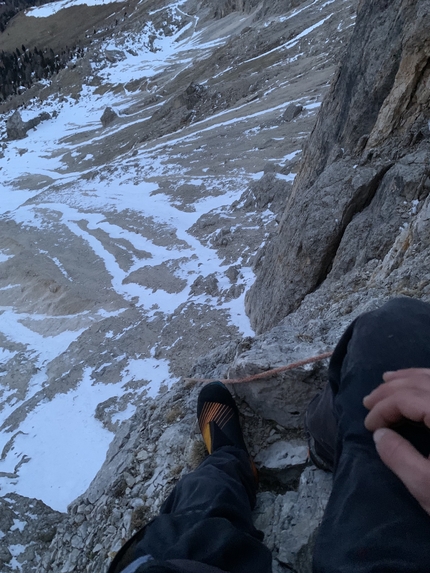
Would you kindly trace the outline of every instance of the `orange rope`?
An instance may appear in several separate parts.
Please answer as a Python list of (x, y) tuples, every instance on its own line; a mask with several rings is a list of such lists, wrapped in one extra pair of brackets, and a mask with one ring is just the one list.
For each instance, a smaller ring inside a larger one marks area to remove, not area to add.
[[(283, 372), (297, 368), (302, 366), (329, 358), (333, 354), (333, 350), (319, 355), (295, 362), (288, 365), (272, 369), (253, 375), (242, 378), (232, 379), (223, 379), (224, 382), (229, 384), (244, 383), (271, 377)], [(185, 381), (198, 382), (212, 382), (220, 379), (185, 378)]]

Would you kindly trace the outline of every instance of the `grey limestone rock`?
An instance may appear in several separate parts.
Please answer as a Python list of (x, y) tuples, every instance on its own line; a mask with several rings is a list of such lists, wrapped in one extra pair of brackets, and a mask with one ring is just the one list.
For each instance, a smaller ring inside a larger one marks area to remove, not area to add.
[(187, 109), (192, 110), (199, 101), (199, 100), (203, 98), (206, 91), (205, 86), (192, 82), (188, 87), (183, 95)]
[(300, 479), (297, 491), (288, 491), (280, 496), (270, 492), (264, 492), (258, 496), (256, 509), (254, 513), (256, 527), (262, 530), (265, 535), (265, 542), (274, 555), (273, 569), (275, 573), (287, 570), (299, 573), (312, 573), (312, 553), (317, 532), (331, 491), (332, 481), (331, 475), (312, 467), (308, 467), (304, 471)]
[(118, 114), (110, 107), (106, 107), (100, 119), (100, 120), (102, 124), (104, 128), (114, 122), (118, 118)]
[(282, 115), (283, 120), (287, 122), (291, 121), (301, 113), (303, 109), (303, 106), (299, 104), (289, 104)]
[[(128, 422), (123, 423), (110, 447), (103, 466), (86, 492), (70, 505), (49, 547), (37, 562), (36, 573), (80, 571), (84, 572), (105, 571), (110, 561), (126, 540), (158, 512), (161, 504), (181, 476), (195, 468), (204, 457), (202, 440), (196, 425), (195, 410), (200, 384), (177, 385), (156, 400), (147, 399)], [(261, 474), (261, 482), (272, 487), (274, 492), (258, 493), (258, 504), (255, 514), (257, 525), (265, 532), (266, 540), (275, 557), (275, 565), (305, 563), (300, 571), (308, 571), (310, 554), (314, 537), (330, 487), (330, 478), (318, 470), (307, 466), (305, 442), (299, 438), (291, 440), (281, 427), (276, 427), (251, 410), (238, 396), (245, 437)], [(213, 372), (224, 363), (231, 362), (236, 354), (244, 351), (252, 341), (244, 340), (230, 346), (226, 345), (200, 364), (200, 371)]]
[(116, 62), (124, 60), (126, 58), (126, 54), (121, 50), (109, 49), (111, 50), (105, 50), (105, 56), (107, 60), (111, 63), (116, 63)]
[(198, 276), (191, 286), (190, 293), (196, 296), (203, 294), (211, 296), (217, 296), (219, 293), (219, 284), (214, 272), (204, 278), (202, 275)]
[(244, 201), (242, 209), (253, 210), (262, 210), (269, 208), (274, 212), (280, 211), (290, 195), (292, 187), (292, 183), (284, 179), (276, 173), (269, 172), (264, 174), (260, 180), (252, 183), (242, 197), (240, 201)]
[(51, 115), (46, 112), (42, 112), (42, 113), (26, 122), (23, 121), (20, 113), (16, 110), (9, 118), (6, 123), (7, 137), (11, 140), (16, 140), (25, 138), (29, 129), (33, 128), (40, 124), (41, 122), (46, 120), (51, 119)]
[(413, 219), (412, 202), (424, 199), (430, 192), (426, 183), (430, 158), (428, 124), (430, 94), (427, 65), (430, 49), (424, 29), (430, 25), (428, 3), (422, 0), (381, 3), (368, 0), (360, 4), (355, 28), (337, 73), (321, 107), (315, 127), (305, 148), (299, 171), (280, 223), (278, 233), (269, 240), (258, 257), (257, 280), (247, 294), (246, 307), (254, 327), (259, 333), (268, 330), (301, 305), (306, 296), (338, 279), (338, 292), (345, 292), (345, 273), (362, 268), (372, 260), (381, 261), (395, 242), (400, 226)]
[[(305, 295), (314, 290), (323, 282), (331, 269), (332, 263), (347, 226), (372, 200), (389, 164), (354, 170), (352, 161), (340, 160), (330, 165), (320, 176), (311, 187), (299, 193), (294, 191), (287, 204), (286, 210), (281, 221), (279, 233), (273, 241), (267, 244), (262, 265), (256, 284), (248, 293), (246, 302), (247, 310), (259, 332), (265, 330), (297, 308)], [(261, 292), (262, 288), (267, 289), (263, 297)]]
[[(52, 540), (56, 534), (59, 526), (66, 516), (50, 508), (39, 500), (26, 498), (17, 494), (12, 493), (0, 498), (0, 535), (1, 539), (0, 560), (0, 571), (22, 570), (26, 573), (34, 572), (42, 561), (42, 557), (48, 549)], [(11, 564), (14, 559), (15, 565)]]
[(218, 347), (212, 352), (199, 358), (193, 367), (190, 374), (193, 377), (200, 378), (217, 379), (215, 378), (223, 379), (227, 377), (228, 370), (234, 358), (239, 351), (240, 348), (249, 344), (249, 340), (243, 340), (238, 338)]
[(354, 268), (362, 268), (371, 260), (383, 260), (393, 244), (401, 227), (414, 218), (414, 205), (419, 205), (419, 198), (423, 194), (422, 184), (427, 176), (427, 153), (422, 151), (415, 151), (400, 159), (386, 174), (381, 181), (370, 205), (354, 216), (344, 233), (332, 263), (331, 276), (333, 280), (341, 279), (344, 274)]
[(29, 121), (24, 124), (26, 127), (27, 131), (32, 128), (36, 127), (43, 121), (45, 121), (51, 119), (51, 115), (47, 112), (43, 112), (37, 116), (36, 117), (29, 120)]
[(232, 283), (236, 283), (237, 280), (240, 275), (240, 269), (239, 265), (232, 265), (232, 266), (228, 268), (225, 272), (225, 274), (229, 279)]
[(226, 247), (233, 239), (231, 227), (227, 226), (225, 226), (220, 229), (216, 234), (213, 240), (213, 245), (216, 246)]
[(26, 137), (28, 129), (27, 130), (26, 125), (23, 121), (20, 113), (16, 110), (10, 117), (7, 121), (6, 125), (7, 135), (8, 139), (13, 140), (22, 139)]
[[(289, 430), (297, 430), (302, 428), (304, 413), (307, 405), (312, 398), (325, 385), (326, 375), (326, 365), (322, 362), (284, 372), (269, 378), (235, 385), (234, 390), (237, 395), (244, 400), (260, 415), (264, 418), (272, 420)], [(297, 337), (301, 330), (299, 324), (292, 327), (277, 327), (265, 335), (250, 339), (246, 346), (238, 346), (235, 357), (228, 370), (228, 378), (240, 378), (276, 368), (323, 353), (327, 350), (327, 346), (318, 334), (312, 342), (299, 341)]]
[(294, 439), (290, 440), (283, 440), (281, 439), (269, 445), (258, 452), (254, 459), (259, 468), (260, 478), (269, 474), (273, 482), (275, 478), (279, 484), (288, 487), (292, 487), (303, 471), (308, 461), (308, 452), (307, 443), (303, 440)]
[(291, 567), (299, 573), (312, 573), (312, 554), (315, 540), (332, 487), (332, 479), (331, 475), (310, 466), (304, 472), (301, 477), (296, 499), (288, 512), (287, 518), (280, 536), (278, 559), (282, 564)]

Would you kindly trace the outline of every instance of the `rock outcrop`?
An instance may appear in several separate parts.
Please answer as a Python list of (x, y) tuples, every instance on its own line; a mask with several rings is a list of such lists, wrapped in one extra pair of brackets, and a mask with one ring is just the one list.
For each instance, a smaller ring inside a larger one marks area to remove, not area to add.
[(288, 201), (277, 234), (269, 240), (258, 258), (257, 280), (247, 295), (247, 309), (255, 328), (260, 332), (266, 331), (299, 307), (306, 295), (329, 283), (337, 282), (339, 292), (346, 294), (346, 273), (362, 273), (369, 263), (373, 270), (383, 268), (383, 261), (404, 231), (403, 226), (413, 226), (419, 212), (425, 205), (429, 190), (429, 66), (430, 44), (426, 32), (430, 23), (427, 1), (396, 1), (390, 3), (365, 1), (360, 3), (355, 29), (336, 76), (322, 106), (313, 132), (307, 144), (291, 196)]
[(27, 136), (27, 132), (38, 125), (43, 121), (51, 119), (51, 115), (47, 112), (43, 112), (37, 116), (26, 122), (23, 121), (21, 115), (19, 111), (15, 111), (6, 122), (7, 138), (10, 140), (16, 140), (25, 138)]
[(1, 540), (0, 555), (0, 571), (12, 571), (19, 570), (28, 573), (35, 571), (43, 556), (48, 549), (51, 542), (57, 532), (58, 525), (62, 520), (64, 515), (51, 509), (39, 500), (27, 498), (14, 493), (0, 498), (0, 536)]
[(106, 107), (100, 119), (101, 123), (102, 123), (103, 127), (106, 127), (112, 123), (117, 119), (118, 119), (118, 114), (110, 107)]

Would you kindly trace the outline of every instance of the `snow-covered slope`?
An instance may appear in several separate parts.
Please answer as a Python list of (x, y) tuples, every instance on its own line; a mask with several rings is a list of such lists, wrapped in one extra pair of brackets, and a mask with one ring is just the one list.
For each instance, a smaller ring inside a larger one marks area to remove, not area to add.
[[(141, 2), (130, 19), (92, 43), (83, 56), (56, 77), (16, 99), (24, 122), (45, 111), (51, 115), (19, 141), (6, 139), (6, 124), (14, 109), (2, 115), (0, 254), (0, 452), (0, 490), (38, 498), (59, 511), (87, 488), (103, 461), (114, 431), (146, 396), (155, 396), (185, 376), (198, 356), (239, 335), (254, 334), (244, 311), (243, 294), (253, 281), (252, 258), (269, 233), (276, 228), (275, 219), (289, 193), (295, 165), (332, 74), (337, 55), (354, 21), (353, 1), (312, 0), (286, 12), (233, 12), (219, 20), (205, 4), (177, 1), (155, 10)], [(70, 0), (31, 10), (28, 16), (46, 18), (77, 2)], [(109, 106), (118, 116), (103, 127), (100, 118)], [(281, 117), (290, 106), (299, 106), (296, 117)]]

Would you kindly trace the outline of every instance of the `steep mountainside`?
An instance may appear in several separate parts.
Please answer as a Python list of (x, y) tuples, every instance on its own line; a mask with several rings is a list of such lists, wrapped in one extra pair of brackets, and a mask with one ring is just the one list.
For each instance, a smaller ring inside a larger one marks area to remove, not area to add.
[[(198, 460), (199, 440), (193, 429), (196, 391), (177, 383), (203, 353), (215, 352), (197, 368), (215, 368), (222, 377), (238, 350), (247, 350), (253, 331), (244, 312), (244, 293), (255, 278), (251, 269), (256, 251), (276, 226), (294, 179), (301, 152), (355, 20), (355, 1), (317, 0), (282, 2), (120, 2), (85, 5), (74, 2), (51, 3), (13, 18), (0, 38), (0, 45), (12, 57), (15, 67), (3, 69), (19, 94), (2, 102), (0, 168), (3, 182), (0, 224), (0, 397), (1, 570), (9, 571), (103, 571), (119, 546), (156, 508), (178, 477)], [(265, 484), (258, 517), (274, 552), (285, 563), (309, 563), (309, 547), (329, 488), (329, 479), (308, 467), (296, 491), (307, 453), (295, 414), (283, 427), (254, 414), (245, 405), (248, 439)], [(307, 534), (286, 540), (282, 534), (293, 515), (282, 511), (286, 499), (301, 521), (309, 522), (301, 510), (318, 483), (326, 493), (313, 501), (314, 517)], [(115, 431), (120, 431), (90, 489), (83, 494), (100, 467)]]
[[(189, 372), (200, 355), (254, 334), (244, 310), (244, 293), (254, 280), (252, 266), (256, 252), (273, 229), (291, 189), (302, 146), (314, 124), (319, 107), (355, 20), (355, 4), (351, 1), (316, 0), (298, 3), (213, 3), (193, 1), (159, 4), (154, 2), (95, 4), (90, 8), (101, 17), (109, 9), (109, 18), (88, 37), (90, 19), (74, 18), (73, 33), (85, 40), (65, 68), (47, 78), (19, 88), (22, 93), (2, 103), (0, 168), (3, 182), (0, 224), (0, 342), (1, 348), (0, 485), (3, 496), (10, 492), (38, 498), (60, 512), (87, 488), (103, 461), (114, 431), (149, 397), (155, 397)], [(5, 30), (7, 42), (21, 42), (26, 29), (36, 21), (41, 56), (54, 36), (68, 42), (71, 10), (83, 10), (80, 3), (53, 2), (19, 15)], [(25, 62), (34, 46), (28, 39), (18, 62)]]
[(306, 146), (302, 162), (278, 230), (260, 254), (257, 279), (247, 296), (247, 308), (254, 326), (260, 333), (279, 323), (281, 319), (298, 308), (307, 295), (319, 289), (314, 298), (332, 303), (332, 292), (345, 301), (345, 308), (354, 308), (351, 297), (359, 292), (363, 298), (401, 294), (428, 298), (428, 279), (425, 261), (429, 250), (423, 223), (427, 216), (429, 185), (429, 55), (430, 45), (427, 32), (430, 21), (429, 2), (382, 2), (361, 2), (356, 25), (347, 51), (321, 109), (316, 125)]
[[(201, 445), (193, 417), (199, 386), (180, 383), (165, 391), (172, 378), (187, 375), (227, 378), (262, 371), (331, 349), (345, 326), (361, 312), (374, 308), (395, 294), (430, 299), (429, 73), (429, 2), (423, 0), (359, 1), (355, 28), (345, 53), (342, 45), (354, 20), (354, 3), (319, 0), (288, 3), (219, 2), (210, 5), (194, 2), (154, 17), (155, 40), (147, 34), (139, 46), (157, 46), (164, 25), (178, 40), (190, 39), (180, 58), (166, 60), (157, 76), (127, 74), (142, 17), (156, 8), (143, 2), (122, 21), (114, 44), (96, 37), (84, 57), (44, 86), (35, 86), (4, 106), (5, 120), (21, 104), (25, 121), (43, 110), (61, 114), (52, 102), (59, 90), (75, 116), (88, 114), (87, 93), (100, 97), (91, 114), (93, 125), (83, 124), (52, 146), (30, 133), (17, 143), (4, 139), (2, 173), (14, 193), (27, 193), (2, 216), (0, 227), (3, 252), (2, 272), (3, 342), (5, 437), (2, 461), (13, 466), (1, 475), (7, 487), (18, 487), (37, 455), (17, 456), (18, 446), (26, 452), (20, 423), (33, 408), (57, 400), (59, 391), (76, 400), (85, 388), (112, 388), (119, 378), (127, 385), (91, 403), (107, 429), (119, 428), (103, 466), (88, 489), (61, 514), (36, 501), (9, 492), (2, 500), (0, 561), (5, 571), (102, 572), (125, 539), (152, 515), (177, 479), (201, 460)], [(330, 477), (307, 466), (301, 424), (305, 404), (324, 382), (325, 366), (318, 366), (233, 388), (242, 409), (245, 434), (262, 476), (256, 519), (274, 556), (274, 571), (308, 572), (313, 539), (330, 489)], [(262, 334), (253, 338), (244, 317), (237, 319), (244, 291), (253, 281), (248, 267), (254, 262), (257, 279), (245, 299), (253, 327)], [(145, 218), (130, 198), (135, 181), (142, 189), (146, 180), (154, 184), (143, 200), (153, 219)], [(35, 144), (42, 141), (51, 157), (60, 157), (60, 167), (36, 166)], [(151, 398), (142, 391), (147, 380), (164, 366), (158, 381), (165, 393)], [(70, 332), (57, 347), (37, 360), (34, 351), (64, 332)], [(14, 157), (33, 157), (20, 172), (7, 167)], [(97, 122), (107, 106), (116, 112), (102, 129)], [(109, 181), (109, 200), (98, 201), (105, 180)], [(160, 260), (155, 257), (154, 243), (170, 252)], [(30, 331), (39, 333), (32, 346), (25, 342)], [(312, 129), (299, 164), (299, 148)], [(315, 113), (322, 93), (326, 95), (315, 123)], [(328, 89), (340, 53), (343, 57)], [(121, 409), (130, 419), (119, 424)], [(170, 297), (150, 298), (160, 290)], [(151, 242), (136, 241), (136, 232)], [(166, 219), (153, 218), (164, 210)]]
[[(154, 1), (91, 6), (101, 25), (92, 30), (77, 6), (62, 9), (33, 26), (43, 39), (52, 26), (66, 26), (72, 12), (84, 53), (48, 81), (38, 83), (3, 104), (1, 173), (4, 181), (4, 206), (0, 222), (0, 267), (2, 420), (0, 562), (3, 571), (104, 572), (113, 554), (156, 510), (179, 477), (194, 467), (202, 457), (201, 441), (195, 423), (195, 403), (200, 385), (183, 381), (182, 376), (232, 378), (273, 368), (332, 349), (345, 326), (359, 314), (398, 294), (430, 299), (429, 56), (429, 0), (333, 0), (178, 2), (161, 4)], [(312, 546), (330, 489), (330, 477), (307, 464), (302, 422), (306, 403), (325, 382), (325, 363), (232, 388), (240, 405), (246, 437), (262, 478), (255, 517), (274, 556), (274, 572), (310, 572)], [(242, 310), (245, 299), (252, 328)]]

